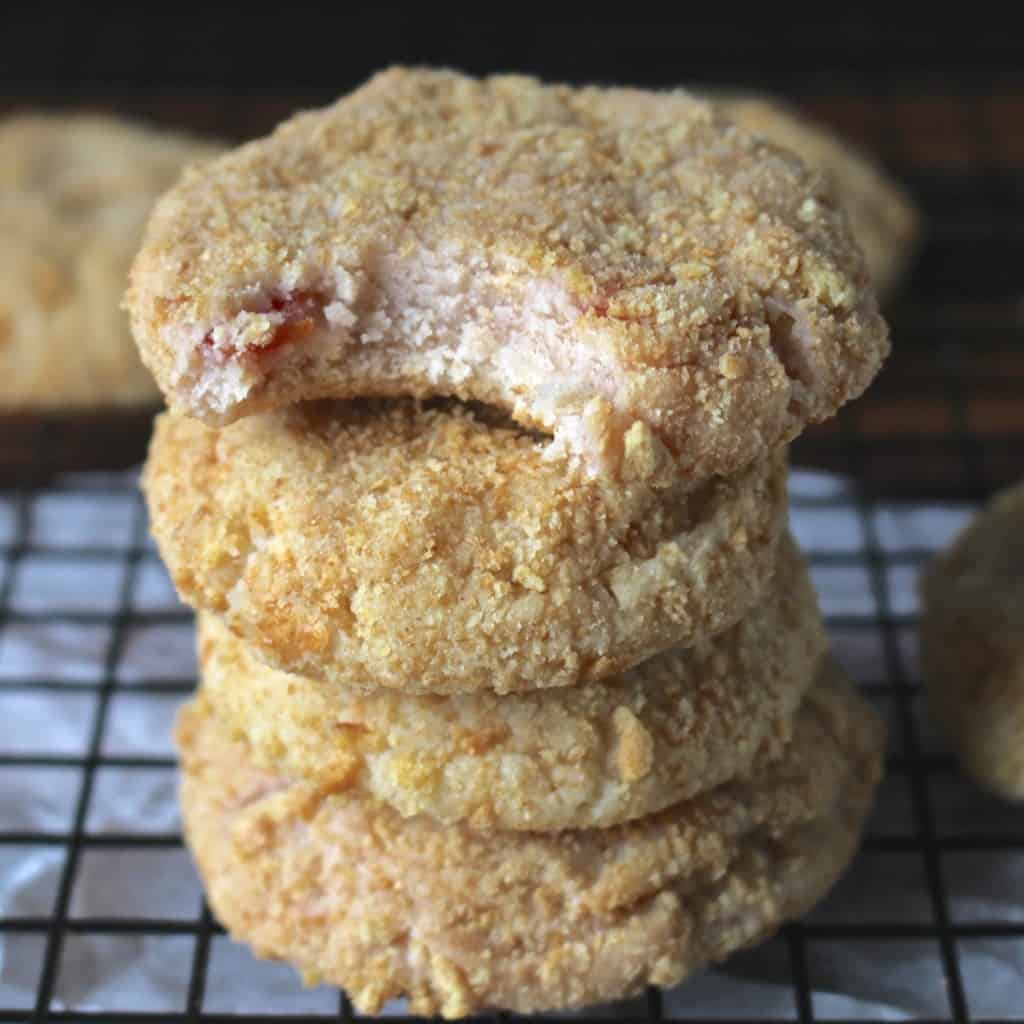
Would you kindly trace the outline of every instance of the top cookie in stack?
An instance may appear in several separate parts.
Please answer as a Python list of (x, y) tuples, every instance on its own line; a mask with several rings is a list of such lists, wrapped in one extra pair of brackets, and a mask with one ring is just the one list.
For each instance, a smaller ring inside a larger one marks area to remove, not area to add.
[(596, 473), (615, 473), (631, 426), (645, 424), (673, 457), (679, 474), (694, 479), (736, 472), (797, 435), (806, 423), (827, 418), (869, 383), (887, 350), (886, 331), (858, 249), (826, 180), (787, 152), (745, 134), (707, 103), (686, 94), (551, 87), (517, 76), (475, 81), (450, 72), (391, 70), (325, 110), (304, 114), (185, 180), (160, 203), (133, 271), (129, 302), (136, 338), (172, 409), (216, 425), (306, 399), (444, 395), (496, 405), (521, 425), (554, 435), (554, 446)]
[(448, 72), (398, 70), (185, 178), (159, 205), (134, 268), (128, 301), (138, 342), (173, 408), (157, 427), (144, 480), (155, 534), (180, 594), (202, 612), (203, 692), (181, 718), (184, 823), (214, 908), (233, 934), (347, 989), (361, 1011), (406, 993), (414, 1011), (459, 1016), (490, 1004), (522, 1011), (577, 1006), (663, 984), (764, 935), (820, 898), (852, 855), (881, 768), (881, 728), (823, 656), (827, 644), (804, 563), (786, 536), (786, 442), (866, 387), (887, 351), (887, 336), (861, 256), (826, 182), (789, 153), (747, 136), (710, 105), (688, 95), (555, 87), (512, 76), (476, 82)]

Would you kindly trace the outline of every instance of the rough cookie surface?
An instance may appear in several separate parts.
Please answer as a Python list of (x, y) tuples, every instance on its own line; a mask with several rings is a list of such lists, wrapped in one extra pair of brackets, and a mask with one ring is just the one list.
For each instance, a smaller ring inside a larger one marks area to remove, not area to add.
[(979, 783), (1007, 799), (1024, 800), (1024, 484), (998, 494), (945, 553), (938, 556), (925, 572), (922, 582), (921, 654), (930, 707), (960, 756), (963, 768)]
[(794, 437), (808, 421), (822, 420), (868, 385), (889, 346), (859, 249), (825, 180), (791, 155), (740, 131), (711, 105), (688, 94), (548, 86), (522, 76), (474, 80), (451, 72), (392, 69), (324, 110), (303, 114), (187, 179), (160, 202), (133, 270), (128, 300), (137, 341), (172, 408), (216, 424), (302, 399), (384, 396), (454, 396), (500, 406), (522, 425), (554, 434), (557, 446), (592, 471), (616, 470), (625, 431), (640, 421), (678, 458), (679, 471), (695, 478), (734, 472)]
[(786, 513), (785, 451), (779, 451), (741, 475), (687, 486), (670, 473), (669, 483), (660, 478), (657, 447), (642, 430), (632, 430), (625, 464), (629, 483), (572, 474), (565, 460), (548, 458), (549, 442), (494, 423), (462, 407), (420, 408), (411, 399), (379, 402), (315, 404), (249, 417), (219, 430), (170, 414), (158, 421), (143, 482), (155, 536), (179, 593), (190, 605), (214, 613), (264, 661), (287, 672), (357, 687), (444, 693), (491, 689), (498, 693), (568, 685), (611, 675), (672, 646), (691, 645), (730, 626), (757, 603), (770, 581)]
[(185, 164), (210, 158), (218, 149), (195, 140), (98, 115), (19, 115), (0, 120), (0, 411), (51, 410), (157, 405), (161, 394), (140, 362), (121, 303), (130, 267), (155, 199), (177, 180)]
[(425, 813), (445, 822), (463, 821), (473, 827), (540, 830), (609, 826), (650, 814), (746, 772), (755, 758), (767, 763), (790, 739), (793, 714), (826, 648), (826, 638), (807, 570), (791, 542), (786, 543), (771, 593), (735, 627), (694, 647), (660, 654), (618, 677), (553, 691), (501, 696), (485, 693), (439, 697), (414, 697), (384, 690), (361, 695), (265, 667), (211, 615), (201, 616), (199, 646), (204, 698), (233, 733), (249, 743), (254, 764), (295, 777), (352, 789), (388, 804), (404, 816)]
[(873, 158), (826, 129), (801, 115), (776, 98), (724, 94), (712, 97), (741, 128), (790, 149), (810, 166), (819, 170), (827, 177), (847, 214), (853, 234), (864, 253), (869, 272), (880, 295), (885, 299), (893, 295), (905, 274), (920, 231), (920, 217), (909, 195)]
[(408, 995), (411, 1013), (459, 1017), (488, 1006), (527, 1011), (585, 1006), (639, 992), (646, 984), (673, 985), (694, 969), (765, 937), (822, 897), (852, 856), (882, 765), (882, 728), (870, 708), (845, 684), (826, 676), (810, 692), (798, 713), (793, 740), (782, 757), (752, 772), (750, 780), (728, 784), (648, 818), (618, 828), (551, 833), (487, 832), (439, 824), (424, 815), (408, 819), (355, 793), (263, 772), (202, 704), (186, 707), (177, 730), (183, 769), (181, 796), (186, 835), (217, 915), (235, 938), (249, 943), (259, 956), (285, 958), (301, 970), (306, 980), (340, 984), (361, 1012), (377, 1012), (388, 998)]

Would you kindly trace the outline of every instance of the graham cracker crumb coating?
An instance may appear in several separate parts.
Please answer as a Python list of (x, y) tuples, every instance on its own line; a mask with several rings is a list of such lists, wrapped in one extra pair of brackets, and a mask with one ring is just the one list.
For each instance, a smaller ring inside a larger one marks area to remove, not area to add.
[(638, 822), (613, 829), (536, 833), (486, 832), (439, 824), (424, 816), (408, 819), (354, 792), (284, 778), (255, 768), (244, 745), (234, 741), (203, 705), (189, 705), (180, 718), (178, 736), (184, 774), (181, 793), (186, 835), (218, 917), (235, 938), (249, 943), (259, 956), (289, 959), (308, 981), (341, 984), (359, 1011), (374, 1014), (390, 998), (408, 995), (411, 1013), (455, 1018), (491, 1006), (524, 1012), (585, 1006), (640, 992), (646, 984), (673, 985), (693, 970), (767, 936), (787, 920), (804, 912), (827, 891), (852, 856), (882, 766), (882, 727), (870, 709), (845, 685), (825, 676), (804, 700), (787, 753), (742, 782), (731, 783)]
[(786, 514), (785, 451), (777, 451), (739, 476), (686, 485), (676, 477), (617, 481), (573, 475), (564, 459), (550, 457), (550, 442), (488, 420), (486, 415), (456, 406), (429, 407), (398, 401), (314, 404), (246, 418), (219, 430), (173, 414), (159, 418), (143, 480), (154, 534), (178, 591), (191, 606), (215, 614), (266, 663), (282, 670), (351, 687), (400, 689), (405, 693), (507, 692), (563, 686), (607, 677), (670, 647), (692, 645), (734, 624), (767, 591)]
[(790, 149), (810, 166), (819, 170), (829, 179), (849, 219), (850, 229), (863, 252), (870, 275), (880, 296), (886, 300), (894, 295), (905, 274), (921, 230), (921, 218), (906, 190), (885, 171), (876, 160), (823, 126), (803, 116), (775, 97), (724, 94), (712, 97), (741, 128)]
[(384, 72), (326, 109), (300, 115), (185, 180), (159, 203), (133, 270), (127, 301), (139, 347), (173, 408), (215, 424), (303, 399), (443, 395), (500, 406), (522, 425), (553, 433), (560, 447), (592, 471), (617, 473), (621, 440), (633, 423), (645, 423), (691, 479), (739, 471), (861, 393), (888, 352), (887, 333), (859, 250), (828, 182), (789, 153), (743, 132), (710, 104), (685, 93), (550, 86), (516, 75), (476, 80), (448, 71), (395, 69)]
[(691, 648), (660, 654), (623, 674), (593, 683), (542, 692), (496, 696), (490, 693), (417, 697), (383, 690), (362, 694), (267, 668), (213, 616), (201, 615), (199, 644), (203, 698), (231, 732), (248, 743), (254, 765), (353, 791), (395, 808), (404, 818), (421, 812), (444, 822), (463, 822), (474, 828), (524, 830), (605, 827), (648, 815), (747, 772), (756, 758), (762, 765), (780, 754), (791, 737), (793, 715), (826, 649), (826, 637), (806, 568), (792, 541), (785, 542), (772, 591), (737, 626)]

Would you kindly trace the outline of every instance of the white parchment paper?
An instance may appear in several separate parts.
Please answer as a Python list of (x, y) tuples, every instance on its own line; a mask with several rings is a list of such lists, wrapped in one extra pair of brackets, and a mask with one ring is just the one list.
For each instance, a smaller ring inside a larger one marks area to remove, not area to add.
[[(130, 488), (107, 494), (102, 478), (89, 477), (86, 491), (38, 495), (26, 511), (0, 496), (0, 551), (17, 539), (19, 515), (27, 515), (33, 549), (13, 565), (1, 564), (14, 610), (42, 614), (53, 609), (99, 613), (87, 622), (17, 618), (0, 627), (0, 754), (80, 756), (86, 751), (98, 708), (96, 688), (110, 651), (111, 627), (102, 616), (117, 609), (139, 510)], [(190, 622), (164, 614), (181, 610), (155, 552), (148, 550), (131, 578), (130, 601), (140, 620), (129, 628), (116, 660), (117, 686), (104, 719), (100, 748), (105, 758), (141, 758), (144, 762), (98, 766), (84, 819), (88, 834), (169, 837), (146, 847), (84, 846), (75, 871), (67, 911), (69, 918), (195, 922), (201, 909), (201, 889), (185, 851), (169, 842), (179, 825), (175, 800), (169, 729), (181, 696), (172, 680), (191, 681), (195, 671)], [(899, 1020), (948, 1017), (950, 1011), (939, 946), (929, 931), (936, 921), (935, 896), (919, 846), (911, 841), (865, 851), (830, 897), (810, 915), (804, 954), (816, 1019)], [(1024, 1019), (1024, 939), (985, 937), (985, 925), (1024, 921), (1024, 856), (1002, 841), (996, 847), (942, 852), (937, 863), (946, 912), (953, 924), (981, 926), (954, 946), (972, 1016)], [(945, 545), (973, 511), (964, 506), (905, 503), (877, 506), (865, 525), (844, 482), (822, 474), (797, 472), (792, 479), (793, 528), (808, 552), (858, 555), (869, 540), (894, 559), (885, 571), (890, 612), (903, 616), (916, 612), (915, 567), (900, 562), (901, 553)], [(55, 991), (55, 1006), (94, 1011), (182, 1011), (192, 967), (194, 939), (191, 935), (104, 934), (88, 931), (65, 933)], [(25, 834), (24, 840), (0, 845), (0, 917), (45, 920), (51, 916), (66, 862), (60, 842), (37, 842), (32, 834), (56, 837), (70, 829), (84, 779), (80, 765), (70, 764), (0, 767), (0, 832)], [(663, 994), (665, 1016), (796, 1018), (791, 949), (782, 936)], [(303, 989), (289, 966), (256, 961), (246, 948), (219, 936), (212, 941), (203, 1005), (208, 1013), (335, 1015), (339, 996), (330, 988)], [(952, 771), (937, 771), (927, 778), (926, 808), (938, 837), (1024, 837), (1024, 812), (986, 797)], [(0, 1009), (34, 1005), (47, 933), (0, 930)], [(878, 611), (867, 564), (856, 559), (817, 567), (814, 574), (826, 614), (872, 620)], [(884, 639), (876, 627), (832, 628), (836, 656), (854, 678), (869, 684), (888, 680)], [(884, 785), (868, 834), (880, 839), (911, 840), (919, 831), (921, 813), (905, 774), (894, 774)], [(912, 753), (895, 699), (885, 695), (874, 700), (891, 725), (894, 754)], [(943, 750), (916, 697), (913, 702), (915, 740), (926, 753)], [(908, 626), (895, 636), (904, 669), (916, 683), (914, 630)], [(602, 1016), (643, 1015), (647, 1004), (642, 1000), (600, 1009)], [(921, 925), (921, 937), (894, 938), (886, 934), (892, 925)], [(857, 924), (858, 938), (837, 937), (829, 929)], [(60, 554), (84, 544), (94, 553), (84, 559)]]

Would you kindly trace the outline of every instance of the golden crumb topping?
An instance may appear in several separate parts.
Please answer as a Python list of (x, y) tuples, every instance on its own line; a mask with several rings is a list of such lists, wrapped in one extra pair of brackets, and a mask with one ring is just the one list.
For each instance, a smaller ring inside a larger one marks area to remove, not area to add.
[(236, 940), (248, 942), (258, 955), (289, 960), (308, 980), (342, 985), (361, 1013), (377, 1013), (388, 999), (406, 995), (413, 1014), (459, 1017), (489, 1006), (526, 1011), (580, 1007), (637, 993), (647, 984), (672, 985), (691, 972), (771, 933), (820, 899), (852, 857), (882, 768), (883, 728), (867, 703), (828, 669), (797, 711), (793, 737), (783, 755), (745, 777), (621, 827), (550, 832), (503, 832), (440, 824), (423, 814), (408, 819), (357, 792), (262, 771), (201, 700), (188, 705), (179, 720), (184, 828), (215, 912)]
[[(475, 80), (451, 72), (392, 69), (326, 109), (303, 114), (185, 180), (159, 205), (134, 269), (128, 300), (139, 345), (174, 407), (216, 423), (302, 398), (445, 394), (499, 404), (527, 426), (546, 429), (583, 457), (602, 464), (612, 448), (636, 420), (649, 425), (691, 477), (734, 471), (828, 414), (867, 385), (887, 350), (887, 338), (859, 251), (825, 179), (788, 153), (741, 131), (709, 104), (688, 94), (551, 86), (517, 75)], [(610, 405), (612, 415), (591, 423), (587, 410), (596, 398)]]

